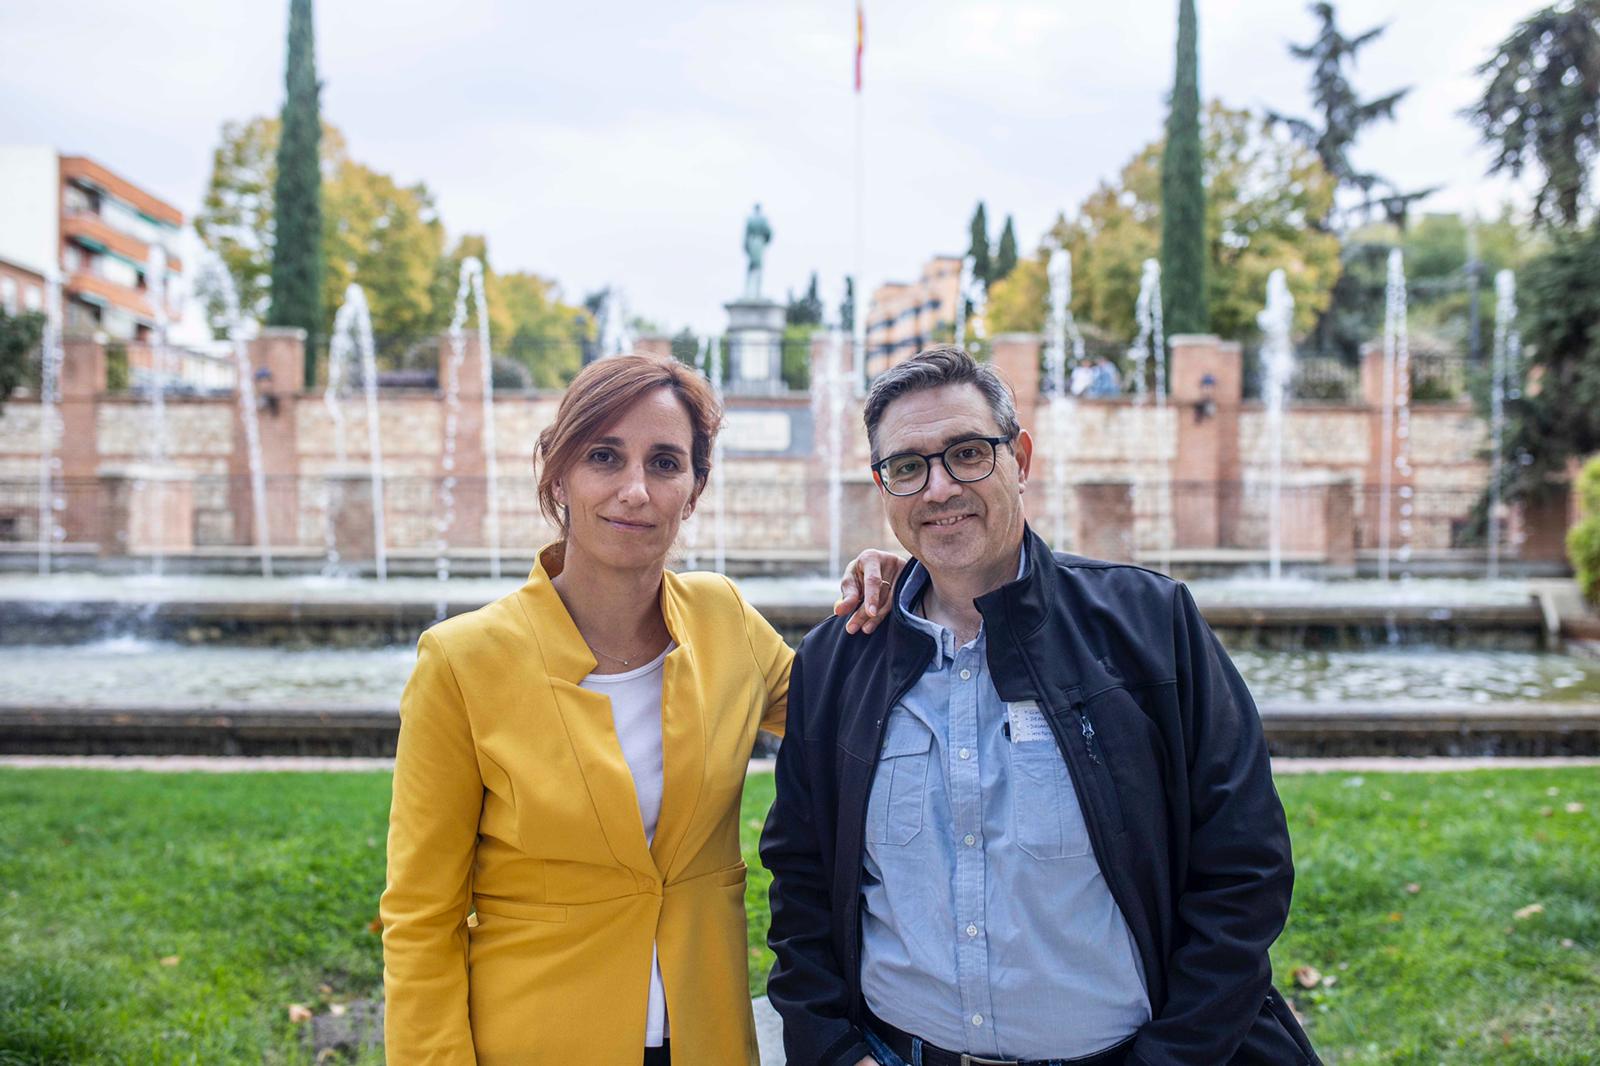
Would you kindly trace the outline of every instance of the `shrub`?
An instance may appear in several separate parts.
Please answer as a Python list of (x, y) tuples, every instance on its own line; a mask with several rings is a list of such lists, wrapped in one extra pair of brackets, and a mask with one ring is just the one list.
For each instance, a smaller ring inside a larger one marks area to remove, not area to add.
[(1582, 469), (1576, 485), (1583, 517), (1568, 533), (1566, 541), (1567, 553), (1576, 573), (1583, 594), (1591, 603), (1600, 602), (1600, 456), (1589, 460)]

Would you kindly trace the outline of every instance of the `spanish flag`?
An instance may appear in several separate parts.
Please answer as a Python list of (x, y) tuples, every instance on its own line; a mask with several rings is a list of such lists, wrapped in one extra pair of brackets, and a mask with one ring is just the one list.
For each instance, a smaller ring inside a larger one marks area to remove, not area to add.
[(861, 0), (857, 1), (855, 63), (855, 92), (860, 93), (862, 86), (862, 75), (864, 44), (864, 14)]

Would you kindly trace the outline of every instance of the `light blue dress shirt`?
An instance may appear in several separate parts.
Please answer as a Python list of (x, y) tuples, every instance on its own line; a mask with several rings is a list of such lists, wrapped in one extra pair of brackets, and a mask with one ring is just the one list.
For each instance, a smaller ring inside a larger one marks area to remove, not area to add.
[(1151, 1016), (1133, 937), (1101, 874), (1065, 761), (1037, 704), (1002, 702), (989, 673), (984, 633), (958, 648), (951, 631), (917, 615), (912, 608), (929, 579), (925, 569), (915, 563), (896, 606), (908, 622), (936, 639), (935, 659), (890, 713), (868, 805), (865, 867), (862, 885), (862, 990), (868, 1006), (882, 1020), (946, 1049), (993, 1058), (1050, 1059), (1090, 1055), (1128, 1038)]

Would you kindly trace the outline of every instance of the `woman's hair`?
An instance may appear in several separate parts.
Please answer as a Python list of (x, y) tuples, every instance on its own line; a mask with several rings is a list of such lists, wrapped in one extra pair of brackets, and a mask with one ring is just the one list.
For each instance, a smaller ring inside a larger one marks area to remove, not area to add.
[(712, 446), (722, 421), (722, 410), (708, 381), (693, 369), (671, 357), (634, 354), (601, 359), (584, 368), (566, 390), (553, 422), (540, 432), (537, 449), (538, 493), (542, 513), (565, 533), (567, 516), (556, 498), (555, 487), (591, 443), (624, 412), (655, 389), (670, 388), (685, 408), (693, 433), (691, 461), (695, 481), (694, 498), (702, 491), (710, 472)]

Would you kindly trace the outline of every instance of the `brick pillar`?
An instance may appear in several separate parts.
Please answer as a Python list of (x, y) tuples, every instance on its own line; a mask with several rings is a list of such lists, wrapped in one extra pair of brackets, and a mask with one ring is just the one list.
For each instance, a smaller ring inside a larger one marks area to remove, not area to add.
[[(453, 520), (445, 539), (452, 548), (486, 548), (489, 539), (484, 524), (487, 507), (486, 456), (483, 435), (483, 357), (476, 332), (464, 337), (461, 365), (458, 371), (458, 406), (456, 411), (454, 464), (452, 470), (444, 467), (444, 437), (440, 439), (438, 474), (442, 488), (445, 480), (453, 477)], [(439, 379), (443, 406), (441, 432), (448, 435), (451, 415), (448, 399), (452, 348), (448, 337), (441, 338)]]
[(99, 543), (103, 553), (115, 550), (109, 531), (101, 522), (99, 479), (100, 454), (97, 427), (97, 410), (107, 384), (104, 347), (92, 341), (68, 340), (64, 345), (61, 373), (60, 433), (56, 454), (61, 466), (51, 474), (67, 507), (57, 515), (68, 542)]
[(636, 337), (632, 350), (634, 354), (664, 357), (671, 357), (671, 338), (666, 336), (654, 335)]
[(1178, 335), (1171, 337), (1170, 397), (1177, 423), (1177, 445), (1173, 471), (1174, 546), (1180, 548), (1210, 548), (1233, 546), (1239, 507), (1240, 462), (1238, 445), (1239, 415), (1242, 393), (1242, 357), (1240, 345), (1208, 335)]
[(1047, 418), (1047, 404), (1040, 392), (1040, 371), (1041, 335), (1027, 333), (1008, 333), (995, 336), (990, 343), (991, 361), (1013, 388), (1019, 422), (1034, 438), (1036, 459), (1029, 477), (1030, 489), (1023, 496), (1024, 514), (1036, 529), (1049, 536), (1047, 521), (1052, 512), (1048, 496), (1049, 476), (1048, 465), (1053, 459), (1041, 445)]
[(1323, 520), (1325, 532), (1324, 548), (1326, 565), (1331, 568), (1338, 568), (1354, 572), (1356, 557), (1356, 533), (1354, 507), (1354, 484), (1349, 477), (1336, 477), (1328, 484), (1324, 504)]
[(1073, 487), (1076, 501), (1074, 543), (1077, 554), (1093, 558), (1118, 562), (1134, 562), (1136, 552), (1132, 482), (1128, 480), (1095, 482), (1078, 482)]
[[(1380, 519), (1383, 480), (1385, 383), (1384, 378), (1384, 354), (1381, 344), (1370, 343), (1362, 347), (1361, 376), (1361, 394), (1369, 412), (1369, 452), (1366, 470), (1360, 547), (1375, 550), (1380, 544)], [(1401, 522), (1416, 520), (1402, 514), (1403, 507), (1415, 504), (1415, 462), (1408, 471), (1390, 466), (1390, 523), (1389, 540), (1392, 554), (1403, 542), (1400, 530)], [(1398, 458), (1403, 441), (1399, 435), (1399, 420), (1397, 416), (1391, 420), (1391, 458)], [(1395, 394), (1409, 399), (1410, 381), (1395, 381)]]
[[(257, 397), (257, 413), (266, 490), (269, 543), (278, 546), (299, 545), (300, 473), (297, 406), (301, 397), (300, 387), (304, 376), (304, 330), (274, 327), (262, 330), (249, 344), (248, 351)], [(237, 545), (251, 545), (256, 541), (248, 455), (243, 418), (235, 396), (233, 406), (233, 446), (229, 458), (230, 503)]]

